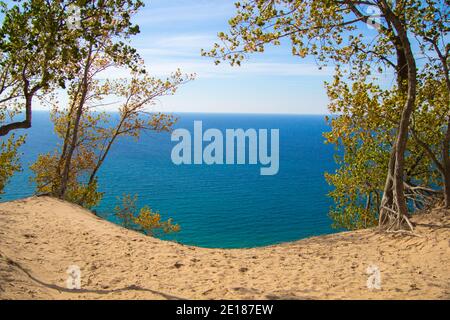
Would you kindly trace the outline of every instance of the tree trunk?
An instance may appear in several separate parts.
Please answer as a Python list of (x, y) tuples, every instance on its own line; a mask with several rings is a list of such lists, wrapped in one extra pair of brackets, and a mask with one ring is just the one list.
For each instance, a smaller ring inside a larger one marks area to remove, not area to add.
[[(402, 227), (402, 222), (407, 222), (411, 229), (411, 226), (407, 217), (408, 212), (404, 190), (404, 170), (405, 154), (408, 137), (408, 132), (410, 117), (415, 108), (416, 90), (417, 81), (416, 76), (416, 65), (407, 34), (403, 24), (399, 19), (391, 10), (388, 4), (383, 0), (382, 10), (386, 18), (394, 27), (397, 33), (397, 36), (400, 41), (403, 53), (406, 60), (407, 70), (407, 95), (405, 104), (403, 108), (395, 142), (395, 163), (393, 175), (394, 206), (389, 207), (383, 206), (384, 211), (380, 213), (380, 217), (387, 215), (391, 217), (390, 219), (384, 219), (380, 221), (382, 223), (380, 227), (394, 228), (398, 229)], [(391, 172), (389, 172), (384, 192), (388, 194), (391, 190), (390, 178)], [(394, 225), (391, 224), (387, 225), (385, 223), (394, 219)]]
[[(100, 157), (96, 165), (90, 175), (88, 181), (87, 186), (89, 186), (93, 183), (98, 171), (102, 165), (111, 147), (118, 135), (119, 130), (120, 128), (120, 124), (119, 127), (111, 139), (108, 143), (106, 148), (102, 155)], [(84, 206), (87, 196), (87, 191), (85, 191), (80, 201), (79, 205)]]
[(86, 61), (84, 72), (82, 80), (82, 90), (80, 100), (76, 110), (74, 125), (73, 130), (71, 134), (71, 139), (70, 143), (65, 160), (63, 172), (61, 178), (61, 183), (58, 195), (59, 198), (64, 199), (68, 184), (69, 180), (71, 162), (78, 140), (78, 136), (79, 126), (81, 119), (86, 98), (88, 92), (89, 82), (89, 72), (91, 64), (92, 52), (92, 44), (89, 49), (88, 55)]
[(388, 167), (388, 171), (381, 203), (380, 211), (379, 216), (379, 226), (384, 226), (389, 224), (389, 216), (388, 208), (392, 208), (394, 203), (393, 184), (393, 177), (395, 165), (395, 144), (391, 149), (389, 162)]
[[(119, 135), (123, 125), (125, 121), (129, 115), (129, 113), (124, 111), (118, 124), (111, 138), (107, 144), (106, 143), (106, 147), (101, 155), (100, 155), (96, 165), (90, 174), (87, 186), (89, 186), (93, 183), (98, 171), (102, 165), (113, 144)], [(83, 207), (86, 201), (87, 193), (86, 191), (83, 195), (81, 200), (79, 204)]]

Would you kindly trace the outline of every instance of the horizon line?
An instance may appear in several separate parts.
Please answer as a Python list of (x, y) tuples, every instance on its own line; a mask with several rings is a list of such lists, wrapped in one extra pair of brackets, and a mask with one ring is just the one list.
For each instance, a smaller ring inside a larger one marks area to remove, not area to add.
[[(303, 116), (333, 116), (333, 113), (299, 113), (277, 112), (225, 112), (203, 111), (150, 111), (153, 113), (176, 114), (208, 114), (215, 115), (213, 114), (220, 115), (270, 115)], [(44, 112), (49, 113), (51, 110), (37, 109), (32, 112)], [(99, 110), (100, 112), (111, 113), (118, 113), (118, 111), (104, 110)]]

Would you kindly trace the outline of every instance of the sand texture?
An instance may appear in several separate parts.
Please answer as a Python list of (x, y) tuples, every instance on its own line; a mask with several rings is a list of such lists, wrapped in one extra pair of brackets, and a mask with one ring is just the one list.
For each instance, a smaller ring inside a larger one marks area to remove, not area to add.
[[(110, 223), (75, 205), (47, 197), (34, 197), (0, 204), (0, 299), (434, 299), (450, 299), (450, 213), (440, 209), (413, 218), (416, 225), (416, 235), (380, 233), (371, 229), (310, 238), (290, 243), (251, 249), (210, 249), (186, 246), (145, 236)], [(70, 265), (78, 265), (81, 271), (81, 290), (70, 290), (66, 288), (67, 270)], [(367, 267), (375, 264), (380, 270), (381, 289), (367, 289)]]

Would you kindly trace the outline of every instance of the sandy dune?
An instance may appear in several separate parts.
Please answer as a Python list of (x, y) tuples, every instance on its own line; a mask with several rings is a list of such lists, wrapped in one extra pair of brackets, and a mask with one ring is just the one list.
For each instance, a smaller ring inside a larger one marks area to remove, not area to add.
[[(47, 197), (35, 197), (27, 199), (0, 204), (0, 299), (248, 299), (431, 299), (450, 299), (450, 217), (441, 211), (416, 217), (417, 236), (398, 234), (380, 234), (373, 230), (364, 230), (311, 238), (291, 243), (252, 249), (209, 249), (186, 246), (149, 237), (130, 231), (98, 218), (80, 207)], [(67, 269), (72, 264), (81, 268), (81, 290), (75, 291), (66, 289)], [(367, 288), (367, 267), (373, 264), (379, 267), (381, 278), (381, 290)]]

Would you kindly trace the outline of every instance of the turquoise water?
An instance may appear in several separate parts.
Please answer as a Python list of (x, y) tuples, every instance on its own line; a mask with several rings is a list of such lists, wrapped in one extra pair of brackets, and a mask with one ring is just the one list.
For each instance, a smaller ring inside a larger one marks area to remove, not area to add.
[[(182, 226), (181, 232), (165, 237), (185, 244), (207, 247), (238, 248), (268, 245), (333, 232), (327, 213), (332, 202), (326, 195), (329, 189), (323, 175), (325, 171), (334, 171), (333, 147), (325, 144), (322, 132), (329, 130), (323, 116), (180, 114), (177, 127), (193, 130), (193, 120), (203, 120), (203, 129), (218, 128), (225, 132), (225, 128), (266, 129), (276, 128), (280, 130), (280, 164), (278, 174), (273, 176), (260, 176), (260, 165), (174, 165), (171, 160), (171, 151), (176, 142), (171, 142), (169, 133), (145, 133), (138, 143), (131, 139), (121, 140), (114, 146), (99, 175), (100, 189), (106, 194), (96, 212), (114, 222), (114, 218), (111, 214), (117, 202), (116, 197), (126, 193), (139, 194), (139, 206), (148, 205), (162, 214), (163, 218), (171, 217)], [(34, 116), (34, 127), (27, 131), (28, 137), (26, 145), (22, 149), (24, 171), (15, 175), (1, 201), (33, 195), (34, 187), (29, 181), (30, 173), (28, 166), (35, 160), (38, 153), (52, 150), (57, 142), (47, 113), (37, 112)]]

